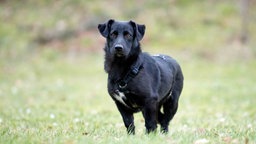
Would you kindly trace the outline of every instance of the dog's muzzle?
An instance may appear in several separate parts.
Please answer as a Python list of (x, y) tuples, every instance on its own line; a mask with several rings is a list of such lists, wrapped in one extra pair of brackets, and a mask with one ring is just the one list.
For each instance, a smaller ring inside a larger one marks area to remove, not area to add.
[(124, 56), (123, 47), (124, 46), (120, 44), (116, 44), (114, 48), (115, 48), (115, 54), (117, 57), (121, 57)]
[(118, 52), (119, 52), (123, 51), (123, 46), (120, 44), (116, 44), (115, 47), (115, 51)]

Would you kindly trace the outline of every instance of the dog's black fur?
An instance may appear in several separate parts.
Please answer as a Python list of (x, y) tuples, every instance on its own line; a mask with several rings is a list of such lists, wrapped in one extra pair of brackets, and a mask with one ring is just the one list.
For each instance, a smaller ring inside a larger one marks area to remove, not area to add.
[[(150, 56), (149, 54), (141, 52), (140, 44), (139, 41), (143, 38), (145, 31), (145, 26), (137, 24), (132, 21), (116, 21), (111, 19), (105, 23), (98, 25), (98, 29), (102, 36), (106, 38), (105, 53), (105, 63), (104, 68), (108, 75), (108, 92), (115, 102), (118, 109), (122, 116), (125, 125), (127, 129), (128, 134), (135, 134), (134, 118), (133, 115), (135, 112), (142, 111), (145, 121), (146, 133), (155, 131), (157, 127), (157, 123), (160, 123), (161, 127), (161, 132), (166, 133), (168, 132), (168, 126), (177, 110), (179, 97), (183, 88), (183, 75), (179, 64), (172, 58), (166, 55)], [(120, 81), (127, 78), (127, 74), (130, 74), (134, 67), (136, 67), (137, 72), (126, 81), (127, 83), (121, 85)]]

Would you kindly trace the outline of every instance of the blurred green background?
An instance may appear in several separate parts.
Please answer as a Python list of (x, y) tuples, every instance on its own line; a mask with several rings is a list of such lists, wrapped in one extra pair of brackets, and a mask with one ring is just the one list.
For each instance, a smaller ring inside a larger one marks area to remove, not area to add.
[[(256, 100), (256, 60), (256, 0), (164, 0), (160, 1), (150, 0), (111, 0), (107, 1), (93, 0), (60, 0), (56, 1), (44, 0), (39, 1), (31, 0), (0, 0), (0, 143), (121, 143), (240, 143), (256, 143), (255, 135), (256, 131), (256, 110), (255, 106)], [(135, 116), (138, 136), (132, 137), (127, 136), (120, 116), (113, 102), (107, 93), (106, 85), (107, 75), (103, 69), (104, 54), (103, 49), (105, 41), (97, 31), (97, 25), (106, 21), (111, 18), (118, 20), (133, 20), (138, 23), (146, 25), (146, 33), (144, 38), (141, 42), (143, 50), (153, 54), (162, 53), (170, 55), (179, 61), (183, 69), (185, 80), (184, 90), (181, 96), (179, 109), (170, 126), (170, 133), (165, 136), (144, 136), (144, 120), (140, 114)]]

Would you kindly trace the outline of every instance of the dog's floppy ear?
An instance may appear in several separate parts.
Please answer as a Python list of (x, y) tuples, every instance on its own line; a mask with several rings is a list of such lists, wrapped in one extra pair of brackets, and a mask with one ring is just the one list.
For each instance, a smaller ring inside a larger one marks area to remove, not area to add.
[(146, 29), (145, 25), (136, 24), (135, 22), (131, 21), (130, 22), (133, 27), (135, 33), (134, 33), (138, 40), (140, 41), (143, 37), (145, 33), (145, 27)]
[(115, 20), (111, 19), (109, 20), (105, 23), (101, 24), (98, 25), (98, 29), (102, 36), (106, 38), (107, 38), (109, 34), (110, 28), (114, 21)]

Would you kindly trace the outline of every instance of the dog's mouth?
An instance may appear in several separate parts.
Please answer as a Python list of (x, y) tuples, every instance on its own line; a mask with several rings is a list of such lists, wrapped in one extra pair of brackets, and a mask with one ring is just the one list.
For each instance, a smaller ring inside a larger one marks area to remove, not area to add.
[(115, 55), (117, 57), (122, 58), (120, 57), (125, 57), (125, 54), (122, 52), (116, 52)]

